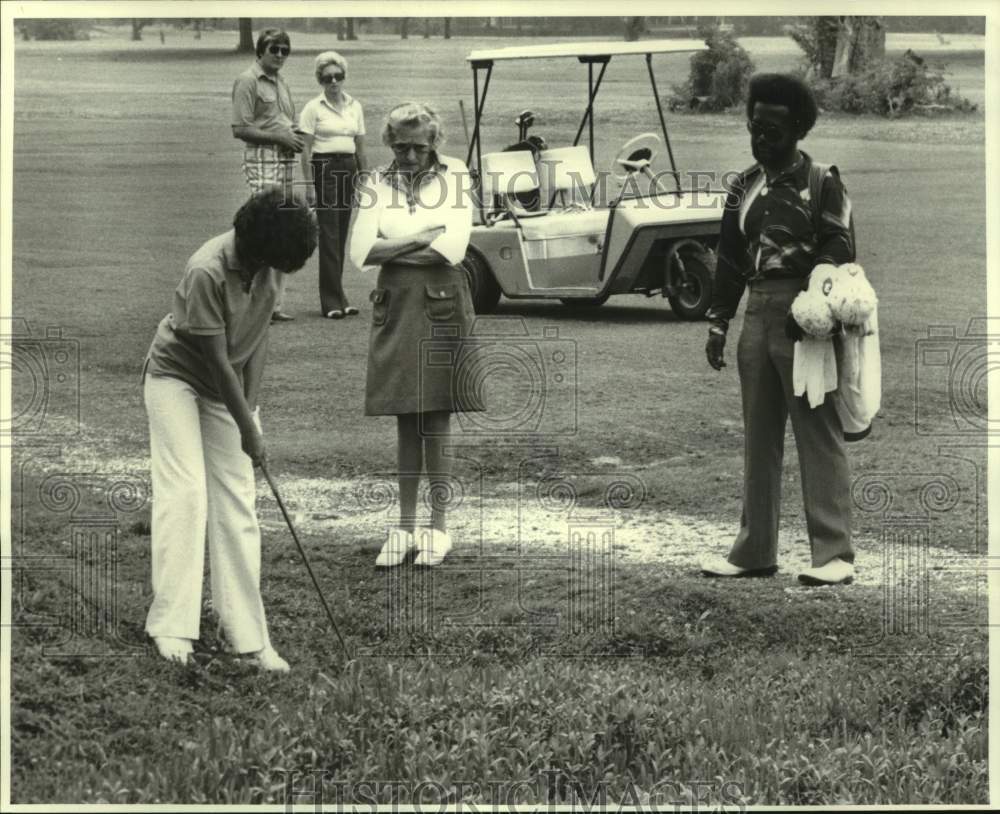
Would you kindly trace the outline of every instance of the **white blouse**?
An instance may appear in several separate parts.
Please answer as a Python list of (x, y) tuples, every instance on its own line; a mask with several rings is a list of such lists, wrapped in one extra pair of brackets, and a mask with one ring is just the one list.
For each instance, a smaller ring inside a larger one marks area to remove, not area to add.
[(345, 93), (342, 109), (339, 113), (326, 98), (326, 94), (322, 93), (304, 105), (299, 118), (299, 127), (301, 131), (314, 137), (312, 153), (339, 153), (352, 154), (356, 152), (355, 137), (366, 134), (362, 106), (357, 100)]
[(378, 238), (403, 238), (433, 227), (444, 226), (446, 231), (431, 243), (430, 247), (439, 253), (451, 264), (456, 265), (464, 259), (471, 235), (474, 208), (469, 171), (460, 159), (438, 155), (436, 170), (428, 173), (419, 187), (413, 191), (413, 201), (409, 200), (402, 184), (395, 184), (387, 167), (369, 174), (358, 193), (357, 214), (351, 234), (349, 255), (356, 267), (373, 267), (364, 262)]

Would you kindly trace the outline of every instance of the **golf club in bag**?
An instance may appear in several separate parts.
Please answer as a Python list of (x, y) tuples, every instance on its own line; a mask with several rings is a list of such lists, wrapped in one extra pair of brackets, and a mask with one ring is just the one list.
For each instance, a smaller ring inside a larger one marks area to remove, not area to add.
[(341, 634), (311, 566), (305, 551), (299, 540), (297, 533), (276, 486), (265, 464), (261, 462), (260, 467), (267, 481), (288, 526), (303, 562), (324, 608), (331, 626), (338, 639), (346, 658), (350, 659), (350, 652)]

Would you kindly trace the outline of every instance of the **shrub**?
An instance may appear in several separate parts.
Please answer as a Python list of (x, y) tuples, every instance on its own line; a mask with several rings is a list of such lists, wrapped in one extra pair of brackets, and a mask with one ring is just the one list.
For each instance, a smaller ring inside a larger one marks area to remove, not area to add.
[(24, 40), (66, 40), (89, 39), (89, 35), (85, 28), (79, 27), (79, 21), (71, 19), (26, 19), (18, 21), (17, 26)]
[(972, 112), (977, 107), (962, 96), (954, 95), (943, 74), (944, 66), (939, 64), (931, 65), (909, 50), (895, 60), (881, 60), (863, 72), (831, 79), (813, 80), (813, 87), (819, 105), (824, 109), (852, 113), (875, 113), (892, 117), (924, 112), (951, 111)]
[(723, 30), (716, 24), (699, 28), (699, 36), (705, 40), (708, 50), (698, 52), (691, 57), (689, 78), (684, 84), (674, 87), (670, 103), (671, 109), (688, 108), (704, 111), (717, 111), (739, 105), (746, 97), (749, 78), (754, 70), (754, 65), (748, 54), (738, 43), (732, 33)]

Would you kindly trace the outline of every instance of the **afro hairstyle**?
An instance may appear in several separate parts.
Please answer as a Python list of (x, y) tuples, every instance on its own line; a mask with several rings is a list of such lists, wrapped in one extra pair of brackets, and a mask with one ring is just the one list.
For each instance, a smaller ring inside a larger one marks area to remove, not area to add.
[(747, 118), (752, 119), (755, 104), (759, 102), (766, 104), (786, 106), (789, 110), (791, 118), (796, 127), (799, 138), (804, 138), (815, 124), (818, 114), (818, 110), (814, 94), (807, 84), (795, 76), (775, 73), (760, 73), (752, 76), (749, 83), (747, 103)]

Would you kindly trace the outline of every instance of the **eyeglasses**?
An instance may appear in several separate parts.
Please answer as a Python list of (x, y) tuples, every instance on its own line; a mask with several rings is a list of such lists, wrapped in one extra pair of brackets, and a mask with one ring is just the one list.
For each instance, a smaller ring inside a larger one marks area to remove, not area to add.
[(267, 50), (271, 55), (287, 57), (290, 53), (290, 47), (281, 45), (270, 45)]
[(397, 143), (391, 144), (391, 149), (397, 154), (406, 155), (412, 150), (418, 155), (423, 155), (427, 153), (431, 150), (431, 146), (427, 144)]
[(345, 74), (342, 73), (332, 74), (333, 75), (326, 74), (322, 75), (319, 79), (320, 84), (326, 85), (331, 83), (335, 81), (340, 82), (345, 79)]
[(747, 121), (746, 126), (748, 131), (754, 139), (761, 136), (768, 144), (779, 144), (785, 137), (785, 132), (773, 125), (752, 121)]

